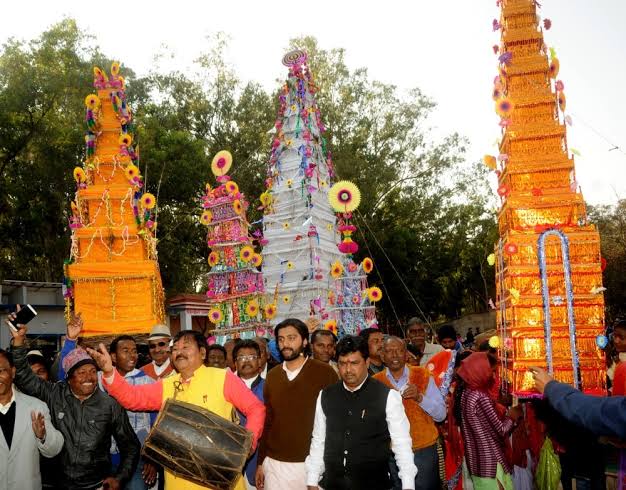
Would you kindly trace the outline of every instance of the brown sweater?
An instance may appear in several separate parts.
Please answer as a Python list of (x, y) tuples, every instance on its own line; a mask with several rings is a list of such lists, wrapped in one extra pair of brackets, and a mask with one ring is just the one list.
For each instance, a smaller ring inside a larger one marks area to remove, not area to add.
[(326, 387), (337, 382), (338, 378), (333, 368), (328, 364), (309, 358), (293, 381), (289, 381), (281, 364), (277, 366), (268, 372), (264, 387), (264, 398), (266, 409), (265, 425), (259, 448), (258, 464), (261, 465), (266, 456), (282, 462), (304, 462), (309, 452), (314, 420), (316, 401), (320, 391)]

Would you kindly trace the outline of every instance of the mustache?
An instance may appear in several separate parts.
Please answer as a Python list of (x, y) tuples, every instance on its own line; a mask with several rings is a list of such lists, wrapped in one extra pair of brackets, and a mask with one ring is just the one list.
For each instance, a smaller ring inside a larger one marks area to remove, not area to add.
[(187, 356), (184, 354), (180, 354), (175, 357), (175, 359), (176, 361), (180, 359), (183, 359), (188, 360)]

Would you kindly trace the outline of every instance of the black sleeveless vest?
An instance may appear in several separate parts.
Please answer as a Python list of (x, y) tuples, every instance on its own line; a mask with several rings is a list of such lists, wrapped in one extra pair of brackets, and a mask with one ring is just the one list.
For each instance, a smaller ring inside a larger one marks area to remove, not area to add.
[(326, 434), (324, 454), (325, 471), (319, 485), (326, 490), (386, 490), (392, 487), (389, 475), (389, 462), (391, 455), (391, 441), (386, 419), (386, 408), (389, 388), (378, 381), (368, 377), (360, 389), (355, 392), (351, 392), (345, 389), (341, 381), (322, 390), (321, 404), (326, 418)]

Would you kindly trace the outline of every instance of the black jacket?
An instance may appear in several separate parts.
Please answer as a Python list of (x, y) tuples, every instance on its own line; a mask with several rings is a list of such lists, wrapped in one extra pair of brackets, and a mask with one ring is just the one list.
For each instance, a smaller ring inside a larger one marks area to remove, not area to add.
[[(97, 388), (92, 396), (82, 402), (72, 394), (68, 383), (64, 380), (54, 383), (44, 381), (32, 373), (26, 358), (27, 349), (22, 347), (12, 349), (16, 368), (15, 384), (22, 392), (40, 399), (48, 405), (53, 423), (66, 439), (61, 455), (62, 468), (57, 469), (63, 472), (64, 489), (91, 489), (99, 487), (105, 478), (113, 476), (124, 485), (134, 473), (139, 459), (140, 445), (129, 421), (125, 410), (111, 397)], [(114, 438), (120, 451), (121, 459), (116, 475), (112, 473), (110, 454), (111, 437)]]

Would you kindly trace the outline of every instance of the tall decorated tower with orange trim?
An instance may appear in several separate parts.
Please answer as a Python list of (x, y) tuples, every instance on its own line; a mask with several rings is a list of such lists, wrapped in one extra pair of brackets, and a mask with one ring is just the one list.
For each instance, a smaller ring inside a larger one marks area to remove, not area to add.
[(533, 381), (527, 367), (535, 365), (546, 366), (556, 379), (576, 386), (588, 392), (603, 392), (605, 388), (605, 369), (601, 350), (604, 316), (600, 238), (595, 226), (587, 222), (585, 203), (575, 178), (574, 160), (566, 140), (566, 125), (572, 121), (565, 113), (564, 83), (558, 80), (559, 63), (554, 51), (545, 46), (543, 33), (552, 23), (546, 18), (540, 27), (535, 0), (500, 0), (501, 17), (493, 21), (493, 30), (501, 30), (501, 43), (493, 47), (499, 61), (499, 73), (494, 82), (493, 96), (501, 121), (502, 135), (497, 156), (485, 155), (485, 163), (497, 173), (501, 203), (498, 219), (500, 237), (493, 260), (496, 266), (497, 312), (504, 388), (520, 397), (533, 396)]
[(156, 222), (154, 214), (156, 200), (153, 195), (144, 191), (144, 182), (138, 167), (139, 153), (133, 141), (134, 127), (132, 114), (126, 100), (124, 79), (119, 73), (120, 67), (118, 62), (112, 64), (110, 76), (99, 68), (94, 67), (94, 86), (98, 93), (86, 96), (86, 157), (82, 166), (73, 169), (77, 187), (70, 224), (72, 235), (70, 257), (65, 266), (65, 296), (68, 315), (71, 309), (81, 314), (84, 322), (83, 335), (90, 337), (148, 333), (154, 325), (164, 321), (163, 293), (157, 259), (155, 236)]

